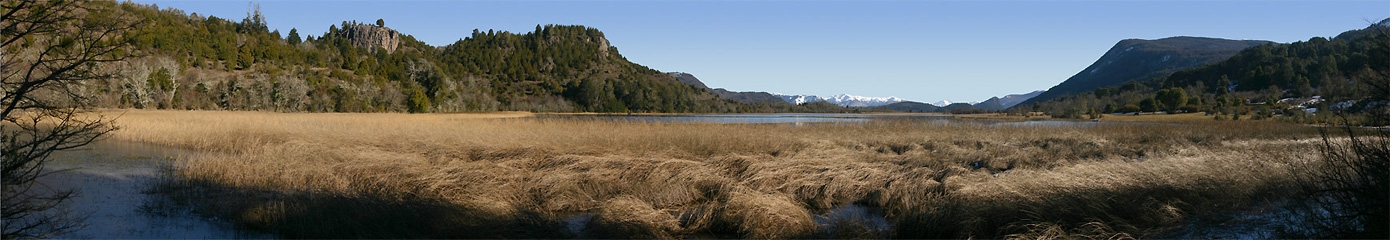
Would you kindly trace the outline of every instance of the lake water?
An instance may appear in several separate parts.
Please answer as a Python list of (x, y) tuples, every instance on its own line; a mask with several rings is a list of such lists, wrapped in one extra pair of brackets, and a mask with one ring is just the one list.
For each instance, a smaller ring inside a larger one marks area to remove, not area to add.
[(273, 238), (273, 236), (237, 230), (225, 221), (203, 218), (175, 209), (150, 210), (152, 202), (159, 201), (160, 197), (147, 192), (157, 180), (159, 169), (193, 153), (179, 149), (138, 143), (114, 141), (99, 141), (83, 149), (56, 153), (44, 168), (49, 174), (38, 179), (33, 191), (51, 191), (74, 190), (77, 194), (59, 207), (74, 216), (85, 217), (82, 229), (53, 238), (84, 239), (184, 239)]
[(545, 114), (537, 115), (536, 119), (571, 119), (640, 122), (685, 123), (746, 124), (789, 124), (830, 123), (846, 123), (850, 124), (880, 121), (913, 121), (939, 124), (956, 123), (983, 124), (994, 126), (1027, 127), (1081, 127), (1134, 124), (1154, 124), (1156, 123), (1089, 121), (1052, 120), (1015, 121), (1003, 121), (992, 119), (960, 119), (950, 115), (925, 113), (913, 114), (894, 113), (890, 114), (847, 114), (825, 113), (781, 113), (777, 114), (687, 114), (665, 115), (633, 115), (611, 114), (587, 115), (553, 114)]
[(584, 115), (550, 114), (537, 115), (537, 119), (581, 119), (648, 122), (695, 123), (745, 124), (793, 124), (816, 123), (856, 123), (880, 120), (950, 120), (953, 116), (937, 114), (836, 114), (814, 113), (778, 113), (776, 114), (688, 114), (666, 115)]

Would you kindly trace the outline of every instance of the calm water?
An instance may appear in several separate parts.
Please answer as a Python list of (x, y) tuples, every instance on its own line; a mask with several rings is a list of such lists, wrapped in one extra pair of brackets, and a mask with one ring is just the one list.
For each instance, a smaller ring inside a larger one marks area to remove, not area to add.
[(536, 118), (545, 119), (585, 119), (644, 122), (706, 123), (737, 124), (791, 124), (814, 123), (856, 123), (880, 120), (948, 120), (953, 118), (949, 115), (929, 114), (834, 114), (812, 113), (781, 113), (777, 114), (692, 114), (670, 115), (540, 115)]
[(668, 115), (582, 115), (546, 114), (536, 115), (537, 119), (572, 119), (641, 122), (686, 123), (747, 124), (791, 124), (826, 123), (865, 123), (877, 121), (918, 121), (926, 123), (943, 124), (959, 123), (972, 124), (983, 124), (993, 126), (1032, 127), (1081, 127), (1134, 124), (1153, 124), (1155, 123), (1089, 121), (1049, 120), (1021, 121), (1017, 122), (988, 119), (957, 119), (950, 115), (936, 114), (845, 114), (823, 113), (783, 113), (781, 114), (690, 114)]
[(38, 179), (33, 191), (74, 190), (77, 194), (60, 207), (75, 216), (84, 216), (84, 228), (54, 238), (79, 239), (192, 239), (271, 238), (274, 236), (239, 231), (224, 221), (202, 218), (178, 209), (150, 210), (163, 198), (147, 193), (157, 179), (160, 168), (173, 164), (174, 160), (185, 157), (193, 153), (179, 149), (138, 143), (111, 141), (99, 141), (84, 149), (56, 153), (44, 169), (51, 174)]

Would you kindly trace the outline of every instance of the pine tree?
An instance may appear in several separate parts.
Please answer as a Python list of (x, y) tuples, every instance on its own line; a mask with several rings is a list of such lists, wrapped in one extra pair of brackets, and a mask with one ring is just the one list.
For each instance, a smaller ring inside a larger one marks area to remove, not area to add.
[(302, 41), (298, 33), (297, 34), (297, 29), (293, 28), (289, 31), (287, 39), (288, 44), (292, 45), (296, 45), (300, 43)]

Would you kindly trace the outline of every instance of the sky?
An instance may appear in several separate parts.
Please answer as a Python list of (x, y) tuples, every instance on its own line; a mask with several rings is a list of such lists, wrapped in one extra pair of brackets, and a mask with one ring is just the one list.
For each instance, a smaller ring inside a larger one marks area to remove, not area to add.
[(293, 27), (302, 35), (320, 36), (331, 26), (346, 21), (373, 23), (382, 18), (387, 26), (434, 46), (448, 45), (469, 35), (473, 29), (522, 33), (532, 31), (537, 24), (582, 25), (599, 29), (626, 59), (663, 72), (690, 72), (710, 87), (741, 91), (760, 91), (827, 96), (837, 94), (882, 97), (893, 96), (920, 102), (952, 101), (957, 102), (983, 101), (991, 97), (1048, 89), (1087, 67), (1120, 40), (1188, 36), (1264, 40), (1286, 43), (1333, 36), (1390, 17), (1390, 1), (950, 1), (461, 1), (439, 0), (374, 1), (276, 0), (246, 1), (134, 0), (139, 3), (238, 20), (245, 18), (250, 3), (258, 3), (269, 27), (285, 34)]

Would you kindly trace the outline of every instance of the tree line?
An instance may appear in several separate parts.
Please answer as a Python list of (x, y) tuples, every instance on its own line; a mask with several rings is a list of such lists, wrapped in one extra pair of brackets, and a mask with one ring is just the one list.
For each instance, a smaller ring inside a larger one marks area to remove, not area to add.
[(658, 71), (625, 60), (597, 29), (581, 26), (537, 25), (534, 31), (526, 33), (475, 29), (470, 35), (446, 46), (434, 47), (403, 33), (395, 52), (378, 51), (371, 46), (354, 46), (347, 31), (365, 26), (383, 28), (387, 25), (382, 19), (370, 25), (349, 20), (330, 27), (322, 35), (304, 35), (296, 28), (282, 36), (278, 29), (268, 29), (258, 6), (250, 6), (245, 18), (237, 21), (151, 5), (123, 2), (118, 4), (119, 12), (146, 21), (131, 37), (136, 50), (149, 56), (115, 68), (128, 74), (126, 78), (106, 80), (92, 92), (104, 107), (332, 112), (448, 112), (510, 110), (568, 112), (748, 112), (768, 109), (721, 99), (705, 91), (689, 87)]

